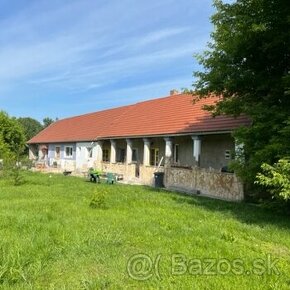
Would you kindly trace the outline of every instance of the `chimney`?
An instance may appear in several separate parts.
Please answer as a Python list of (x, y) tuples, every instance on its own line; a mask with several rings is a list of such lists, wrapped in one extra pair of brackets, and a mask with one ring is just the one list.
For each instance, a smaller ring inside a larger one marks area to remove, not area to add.
[(170, 96), (176, 95), (179, 94), (179, 91), (175, 89), (171, 89), (173, 90), (170, 90)]

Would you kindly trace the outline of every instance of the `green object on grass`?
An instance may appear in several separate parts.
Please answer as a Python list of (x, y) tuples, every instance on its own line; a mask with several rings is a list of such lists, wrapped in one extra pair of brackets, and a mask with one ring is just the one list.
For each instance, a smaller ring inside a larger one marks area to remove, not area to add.
[(108, 183), (112, 184), (117, 182), (117, 179), (115, 174), (111, 173), (107, 173), (107, 183)]
[(97, 169), (91, 168), (89, 170), (90, 175), (91, 174), (101, 175), (104, 173), (102, 171)]

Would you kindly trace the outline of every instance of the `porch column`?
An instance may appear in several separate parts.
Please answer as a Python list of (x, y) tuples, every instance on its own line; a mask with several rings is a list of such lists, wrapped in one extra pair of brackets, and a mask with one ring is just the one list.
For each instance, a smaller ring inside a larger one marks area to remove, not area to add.
[(37, 155), (36, 157), (37, 153), (37, 149), (36, 145), (32, 144), (32, 146), (30, 143), (29, 148), (29, 159), (33, 160), (36, 159)]
[(193, 141), (193, 155), (198, 166), (199, 166), (200, 162), (201, 146), (201, 141), (200, 136), (193, 136), (191, 137)]
[(169, 164), (171, 161), (173, 154), (173, 143), (171, 138), (167, 137), (165, 139), (164, 137), (165, 143), (165, 163)]
[(116, 140), (111, 139), (110, 141), (111, 145), (110, 156), (110, 163), (116, 163)]
[(101, 163), (103, 159), (103, 151), (102, 149), (103, 141), (97, 141), (96, 148), (96, 161), (99, 163)]
[(127, 145), (126, 159), (126, 163), (129, 164), (133, 163), (132, 162), (133, 149), (132, 148), (132, 140), (130, 139), (126, 139)]
[(143, 165), (148, 166), (150, 165), (150, 140), (146, 138), (143, 139), (144, 143), (144, 150), (143, 161)]

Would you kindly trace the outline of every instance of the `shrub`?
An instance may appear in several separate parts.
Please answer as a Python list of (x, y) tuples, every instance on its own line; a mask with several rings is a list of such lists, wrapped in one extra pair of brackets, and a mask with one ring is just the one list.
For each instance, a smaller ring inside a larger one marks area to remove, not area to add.
[(264, 186), (269, 189), (270, 192), (274, 197), (281, 198), (287, 201), (290, 197), (290, 159), (281, 159), (272, 166), (265, 163), (261, 165), (262, 173), (257, 174), (255, 183)]
[(103, 190), (99, 190), (95, 192), (94, 193), (90, 203), (90, 207), (93, 208), (105, 208), (105, 199), (107, 192)]

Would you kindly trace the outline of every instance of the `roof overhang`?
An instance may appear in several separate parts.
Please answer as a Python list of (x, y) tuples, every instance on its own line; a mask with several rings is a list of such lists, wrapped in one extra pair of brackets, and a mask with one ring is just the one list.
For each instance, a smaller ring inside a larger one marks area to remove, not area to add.
[(154, 138), (175, 137), (181, 136), (202, 135), (210, 135), (227, 134), (231, 134), (233, 130), (224, 130), (222, 131), (200, 131), (196, 132), (178, 133), (159, 134), (139, 135), (118, 136), (115, 136), (98, 137), (94, 139), (86, 140), (77, 140), (51, 141), (36, 143), (27, 143), (30, 144), (44, 144), (42, 143), (49, 144), (55, 144), (72, 143), (85, 142), (89, 142), (101, 140), (122, 139), (136, 139), (141, 138), (139, 139), (146, 138)]

